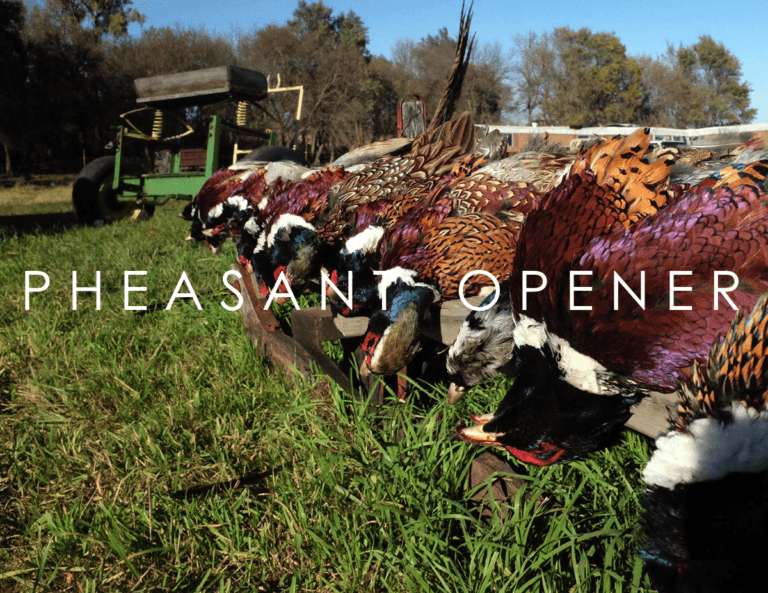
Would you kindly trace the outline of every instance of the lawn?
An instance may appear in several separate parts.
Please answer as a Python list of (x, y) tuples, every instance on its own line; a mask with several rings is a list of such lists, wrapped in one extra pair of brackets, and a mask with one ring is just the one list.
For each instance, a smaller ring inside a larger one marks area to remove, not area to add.
[(0, 216), (31, 215), (70, 212), (72, 211), (71, 184), (61, 185), (61, 176), (47, 180), (43, 178), (35, 179), (35, 183), (15, 183), (9, 187), (0, 186)]
[[(453, 439), (459, 420), (488, 411), (504, 394), (505, 379), (469, 395), (454, 408), (445, 403), (446, 386), (415, 385), (423, 396), (403, 403), (393, 398), (386, 417), (375, 414), (320, 376), (309, 379), (264, 365), (245, 336), (238, 313), (225, 311), (219, 301), (235, 301), (220, 280), (234, 259), (234, 244), (217, 257), (199, 244), (184, 243), (188, 224), (176, 217), (179, 205), (169, 204), (146, 223), (120, 223), (97, 229), (76, 227), (59, 234), (0, 235), (0, 465), (0, 591), (533, 591), (652, 591), (637, 554), (640, 472), (649, 455), (648, 440), (629, 431), (618, 446), (569, 465), (541, 469), (518, 467), (526, 484), (508, 504), (513, 508), (508, 518), (498, 505), (489, 517), (481, 517), (467, 488), (470, 460), (483, 450)], [(30, 295), (29, 310), (25, 310), (25, 271), (43, 271), (51, 278), (48, 290)], [(77, 310), (72, 310), (72, 272), (77, 270), (79, 286), (94, 285), (96, 271), (101, 271), (101, 308), (97, 311), (95, 293), (79, 292)], [(146, 276), (134, 276), (130, 284), (148, 289), (130, 293), (131, 305), (147, 305), (147, 311), (124, 311), (123, 271), (147, 271)], [(191, 299), (178, 299), (165, 310), (183, 271), (200, 299), (201, 311)]]

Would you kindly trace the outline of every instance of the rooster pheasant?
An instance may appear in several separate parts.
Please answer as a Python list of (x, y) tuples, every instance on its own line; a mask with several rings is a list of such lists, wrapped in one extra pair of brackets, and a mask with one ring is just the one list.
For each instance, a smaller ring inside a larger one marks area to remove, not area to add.
[(645, 540), (641, 554), (654, 583), (660, 592), (688, 591), (700, 593), (753, 590), (763, 574), (764, 535), (768, 526), (768, 296), (763, 294), (749, 314), (737, 313), (723, 339), (716, 339), (706, 358), (692, 365), (691, 377), (682, 382), (677, 413), (671, 429), (656, 440), (656, 449), (642, 474), (648, 490), (642, 502), (643, 512), (640, 520)]
[[(557, 265), (563, 266), (582, 250), (593, 237), (607, 232), (615, 226), (627, 226), (655, 211), (669, 199), (669, 193), (664, 189), (666, 178), (674, 163), (668, 159), (646, 163), (641, 160), (650, 144), (649, 129), (640, 129), (628, 137), (616, 137), (592, 146), (577, 158), (566, 177), (542, 199), (532, 214), (535, 225), (543, 224), (535, 239), (527, 239), (544, 246), (538, 250), (545, 260), (555, 255), (560, 258)], [(449, 351), (447, 361), (450, 381), (449, 398), (454, 403), (471, 387), (495, 375), (500, 367), (511, 359), (514, 348), (513, 332), (514, 326), (513, 311), (507, 293), (486, 311), (471, 313)], [(561, 254), (551, 249), (555, 241), (560, 241)], [(578, 231), (571, 236), (571, 227)], [(540, 270), (536, 266), (526, 270)]]
[[(689, 374), (692, 365), (706, 357), (707, 346), (727, 327), (732, 315), (729, 306), (753, 306), (758, 295), (768, 289), (768, 207), (758, 189), (752, 183), (733, 187), (704, 188), (682, 194), (660, 211), (659, 196), (650, 195), (646, 206), (605, 192), (611, 185), (596, 185), (597, 176), (588, 173), (570, 178), (563, 188), (547, 197), (526, 223), (510, 280), (512, 308), (515, 320), (513, 356), (516, 381), (496, 413), (476, 418), (478, 425), (459, 431), (466, 440), (503, 447), (522, 460), (540, 465), (576, 458), (605, 444), (624, 425), (632, 405), (650, 390), (670, 391)], [(523, 293), (523, 272), (539, 269), (547, 280), (546, 286), (536, 293)], [(739, 282), (730, 289), (728, 302), (717, 302), (717, 273)], [(566, 220), (578, 220), (577, 233), (563, 226)], [(753, 172), (763, 170), (765, 164), (755, 164)], [(685, 277), (685, 282), (678, 281), (675, 287), (674, 275)], [(588, 207), (580, 212), (574, 212), (577, 204)], [(536, 247), (548, 243), (547, 251)]]

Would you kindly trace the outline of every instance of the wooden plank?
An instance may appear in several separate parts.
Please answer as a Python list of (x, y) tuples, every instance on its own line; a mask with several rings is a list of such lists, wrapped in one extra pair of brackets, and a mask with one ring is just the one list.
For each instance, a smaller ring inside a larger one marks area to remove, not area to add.
[[(446, 301), (440, 306), (432, 306), (429, 310), (429, 317), (422, 326), (422, 333), (431, 338), (446, 345), (452, 344), (458, 335), (461, 326), (471, 311), (460, 300)], [(466, 299), (467, 302), (473, 306), (478, 306), (485, 297), (481, 296), (473, 296)]]
[(258, 292), (254, 289), (252, 277), (238, 263), (234, 267), (242, 276), (242, 280), (238, 282), (244, 301), (241, 310), (241, 315), (244, 327), (252, 341), (256, 351), (273, 362), (289, 370), (294, 367), (307, 376), (311, 376), (311, 364), (313, 359), (310, 353), (295, 340), (280, 331), (280, 325), (271, 313), (263, 309), (265, 301), (256, 296)]
[[(517, 491), (525, 485), (525, 480), (512, 475), (516, 472), (508, 463), (491, 452), (485, 451), (476, 457), (471, 464), (468, 487), (472, 490), (492, 476), (490, 487), (486, 486), (481, 489), (472, 497), (479, 505), (482, 516), (489, 517), (492, 512), (492, 507), (494, 503), (499, 505), (499, 513), (502, 519), (507, 518), (512, 512), (513, 508), (510, 503)], [(526, 493), (525, 499), (530, 501), (531, 495)]]
[[(291, 326), (294, 339), (299, 344), (308, 352), (320, 369), (347, 392), (353, 393), (352, 385), (349, 377), (342, 373), (339, 367), (325, 352), (322, 347), (321, 341), (339, 339), (345, 337), (336, 327), (333, 322), (333, 316), (329, 310), (323, 311), (319, 308), (313, 308), (293, 312), (291, 316)], [(334, 336), (321, 339), (320, 334)]]
[(647, 436), (656, 439), (660, 433), (665, 432), (669, 426), (669, 419), (671, 414), (675, 409), (678, 399), (678, 393), (671, 393), (667, 394), (655, 392), (643, 400), (634, 408), (632, 416), (625, 426)]
[(259, 101), (267, 96), (267, 78), (262, 74), (252, 70), (231, 66), (219, 67), (137, 79), (134, 82), (138, 103), (167, 108), (189, 105), (199, 105), (215, 103), (229, 98), (253, 101)]
[[(260, 295), (253, 284), (253, 277), (238, 263), (232, 267), (242, 275), (242, 280), (238, 284), (244, 299), (241, 314), (244, 326), (258, 352), (272, 361), (290, 370), (294, 367), (307, 377), (311, 377), (313, 364), (345, 390), (351, 393), (355, 393), (354, 387), (349, 378), (329, 356), (322, 349), (321, 341), (339, 339), (345, 339), (347, 334), (363, 335), (367, 324), (367, 319), (362, 322), (351, 319), (334, 318), (329, 310), (324, 312), (319, 308), (312, 308), (293, 312), (291, 319), (291, 335), (286, 334), (269, 309), (265, 310), (267, 300)], [(359, 328), (355, 332), (354, 325)]]

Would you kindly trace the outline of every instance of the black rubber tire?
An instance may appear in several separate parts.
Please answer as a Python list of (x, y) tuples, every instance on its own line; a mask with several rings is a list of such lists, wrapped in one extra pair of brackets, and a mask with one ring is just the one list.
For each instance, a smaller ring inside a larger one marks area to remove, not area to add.
[(269, 162), (286, 161), (290, 161), (306, 167), (309, 166), (302, 154), (297, 151), (283, 146), (267, 145), (255, 149), (243, 157), (240, 161), (264, 161)]
[[(105, 156), (96, 159), (87, 164), (81, 171), (73, 187), (72, 196), (73, 207), (79, 223), (91, 225), (119, 220), (128, 216), (133, 216), (139, 219), (149, 218), (154, 212), (154, 206), (145, 206), (142, 210), (137, 204), (126, 201), (119, 201), (111, 185), (115, 169), (116, 157), (112, 156)], [(141, 169), (137, 162), (123, 160), (122, 165), (122, 172), (128, 175), (141, 175)]]

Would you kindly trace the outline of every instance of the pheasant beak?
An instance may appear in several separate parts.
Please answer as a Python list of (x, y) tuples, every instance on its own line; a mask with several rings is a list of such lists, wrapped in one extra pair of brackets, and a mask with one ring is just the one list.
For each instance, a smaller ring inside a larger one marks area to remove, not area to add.
[(366, 358), (363, 362), (362, 366), (360, 368), (360, 376), (363, 378), (368, 378), (372, 373), (371, 369), (368, 362), (367, 357)]
[(455, 404), (465, 395), (467, 390), (463, 387), (459, 386), (454, 383), (451, 383), (448, 390), (448, 398), (451, 405)]

